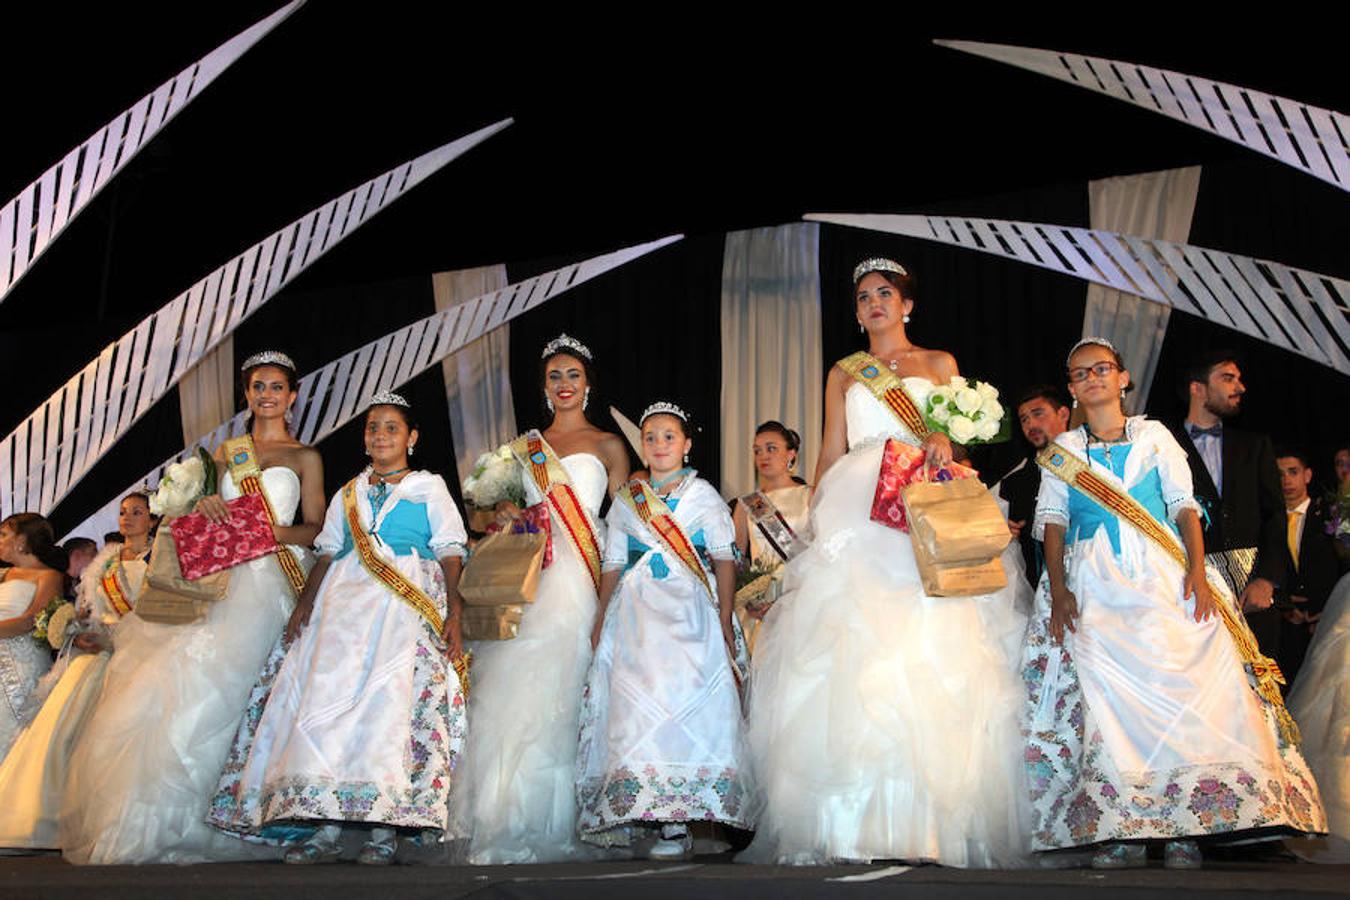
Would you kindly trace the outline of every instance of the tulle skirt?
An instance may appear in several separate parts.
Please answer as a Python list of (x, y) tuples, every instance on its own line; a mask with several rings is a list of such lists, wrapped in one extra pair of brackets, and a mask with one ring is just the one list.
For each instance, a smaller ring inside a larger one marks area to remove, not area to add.
[(554, 532), (554, 561), (541, 575), (536, 602), (525, 611), (516, 639), (473, 643), (469, 716), (471, 723), (464, 760), (456, 780), (450, 808), (455, 811), (457, 836), (467, 838), (464, 857), (473, 864), (555, 862), (590, 857), (595, 851), (578, 839), (575, 776), (578, 731), (584, 681), (591, 659), (590, 635), (596, 610), (596, 592), (591, 577), (562, 534)]
[(267, 857), (276, 851), (251, 845), (209, 827), (203, 819), (257, 675), (289, 616), (294, 601), (276, 559), (269, 556), (233, 568), (227, 597), (211, 605), (203, 621), (187, 625), (152, 624), (131, 613), (117, 626), (113, 658), (107, 669), (104, 690), (73, 754), (60, 815), (59, 841), (65, 857), (72, 862), (99, 864), (166, 862), (182, 863)]
[(1020, 759), (1018, 653), (1026, 621), (1015, 593), (1028, 590), (1011, 558), (1018, 552), (1014, 542), (1005, 553), (1009, 587), (989, 596), (938, 598), (923, 593), (909, 536), (869, 520), (882, 448), (877, 444), (857, 447), (829, 470), (819, 486), (813, 513), (814, 545), (787, 566), (783, 596), (768, 614), (755, 649), (749, 703), (749, 738), (764, 805), (754, 843), (739, 857), (745, 861), (802, 864), (894, 858), (968, 867), (1014, 866), (1026, 858), (1026, 794)]

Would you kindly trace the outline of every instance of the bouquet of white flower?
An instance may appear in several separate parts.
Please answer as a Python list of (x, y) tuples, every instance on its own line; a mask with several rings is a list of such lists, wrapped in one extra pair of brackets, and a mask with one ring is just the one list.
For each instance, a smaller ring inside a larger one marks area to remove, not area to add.
[(214, 460), (206, 450), (199, 446), (194, 454), (182, 461), (171, 464), (166, 471), (149, 503), (151, 513), (157, 516), (177, 517), (191, 512), (200, 498), (216, 492), (216, 468)]
[(464, 499), (471, 505), (483, 509), (494, 509), (499, 502), (506, 500), (520, 507), (524, 506), (525, 493), (521, 468), (507, 445), (503, 445), (495, 450), (484, 453), (476, 461), (474, 471), (462, 483)]
[(924, 412), (928, 427), (946, 434), (955, 442), (965, 444), (1002, 442), (1009, 438), (1010, 424), (1003, 407), (998, 401), (998, 389), (982, 381), (971, 382), (960, 376), (954, 376), (947, 385), (936, 386), (927, 398)]

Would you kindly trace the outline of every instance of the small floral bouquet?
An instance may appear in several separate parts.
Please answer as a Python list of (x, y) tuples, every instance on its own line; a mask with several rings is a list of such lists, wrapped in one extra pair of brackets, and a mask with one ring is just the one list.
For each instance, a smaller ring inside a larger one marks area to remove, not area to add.
[(1326, 534), (1331, 537), (1336, 555), (1343, 565), (1350, 565), (1350, 481), (1341, 485), (1339, 490), (1329, 493), (1326, 499)]
[(200, 498), (217, 492), (217, 472), (215, 462), (207, 451), (199, 446), (194, 454), (182, 461), (171, 464), (166, 471), (149, 503), (151, 513), (157, 516), (177, 517), (191, 512)]
[(1008, 440), (1010, 436), (1010, 422), (1002, 405), (998, 401), (999, 391), (984, 381), (971, 382), (960, 376), (954, 376), (947, 385), (936, 386), (926, 400), (924, 411), (926, 421), (930, 428), (944, 433), (955, 442), (965, 445), (977, 443), (994, 443)]
[(78, 630), (79, 624), (75, 614), (75, 606), (63, 597), (55, 596), (35, 618), (32, 636), (41, 646), (60, 649), (68, 638)]
[(463, 496), (468, 503), (480, 509), (494, 509), (500, 501), (508, 501), (523, 508), (525, 495), (522, 472), (509, 446), (503, 445), (495, 450), (484, 453), (476, 461), (474, 471), (462, 482)]

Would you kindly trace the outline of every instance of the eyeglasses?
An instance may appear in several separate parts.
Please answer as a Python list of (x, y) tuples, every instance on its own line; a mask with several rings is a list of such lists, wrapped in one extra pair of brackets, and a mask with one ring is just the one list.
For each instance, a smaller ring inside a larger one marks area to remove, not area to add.
[(1103, 361), (1088, 367), (1077, 367), (1068, 369), (1068, 376), (1070, 381), (1076, 383), (1084, 381), (1088, 378), (1090, 374), (1095, 375), (1099, 378), (1104, 378), (1114, 371), (1119, 371), (1121, 367), (1112, 361)]

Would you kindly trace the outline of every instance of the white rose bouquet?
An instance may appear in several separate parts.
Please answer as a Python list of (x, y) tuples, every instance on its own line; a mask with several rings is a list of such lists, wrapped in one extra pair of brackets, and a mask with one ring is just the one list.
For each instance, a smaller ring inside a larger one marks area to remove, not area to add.
[(507, 445), (503, 445), (495, 450), (484, 453), (476, 461), (474, 471), (462, 483), (464, 499), (470, 504), (481, 509), (494, 509), (499, 502), (507, 500), (519, 507), (524, 507), (525, 493), (521, 468)]
[(1003, 407), (998, 401), (998, 389), (981, 380), (972, 382), (960, 376), (954, 376), (947, 385), (937, 385), (926, 399), (924, 414), (929, 427), (947, 434), (954, 441), (961, 444), (994, 443), (1009, 440), (1010, 423)]
[(191, 512), (198, 500), (217, 491), (217, 472), (214, 460), (206, 450), (199, 446), (194, 454), (182, 461), (171, 464), (166, 471), (149, 503), (151, 513), (157, 516), (177, 517)]

